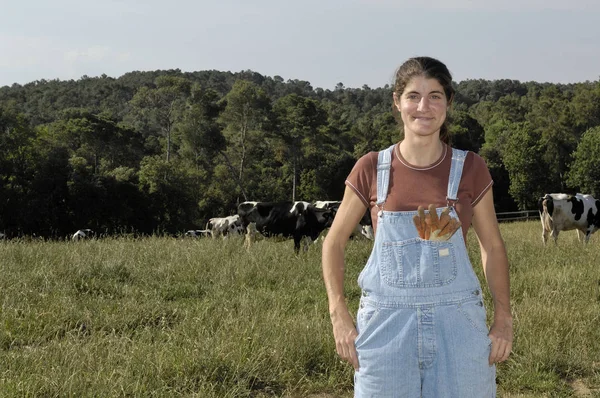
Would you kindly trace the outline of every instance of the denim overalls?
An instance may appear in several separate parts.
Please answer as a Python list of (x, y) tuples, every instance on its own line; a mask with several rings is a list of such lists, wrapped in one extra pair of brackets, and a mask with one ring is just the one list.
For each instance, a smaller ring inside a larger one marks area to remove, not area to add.
[[(470, 263), (461, 228), (447, 241), (438, 242), (420, 239), (412, 220), (417, 211), (392, 212), (385, 210), (393, 146), (379, 153), (377, 171), (377, 188), (378, 226), (372, 253), (358, 280), (362, 293), (357, 318), (358, 335), (355, 341), (359, 360), (359, 370), (355, 372), (355, 397), (460, 398), (490, 398), (496, 396), (495, 367), (488, 364), (491, 342), (487, 334), (486, 315), (480, 285)], [(451, 217), (458, 218), (453, 205), (457, 200), (457, 193), (467, 152), (453, 149), (447, 195)], [(438, 215), (444, 208), (437, 208)]]

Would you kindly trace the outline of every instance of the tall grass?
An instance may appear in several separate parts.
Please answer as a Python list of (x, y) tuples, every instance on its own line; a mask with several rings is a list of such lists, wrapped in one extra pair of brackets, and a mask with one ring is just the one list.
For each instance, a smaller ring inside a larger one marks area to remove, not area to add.
[[(90, 396), (219, 397), (352, 397), (352, 368), (336, 357), (320, 265), (320, 245), (313, 245), (308, 252), (294, 256), (291, 242), (259, 241), (248, 253), (238, 240), (150, 238), (138, 240), (122, 238), (75, 242), (0, 242), (0, 397), (86, 397)], [(512, 358), (498, 367), (499, 396), (513, 397), (565, 397), (600, 392), (600, 265), (597, 241), (593, 238), (587, 247), (578, 244), (575, 233), (562, 233), (557, 246), (542, 247), (539, 222), (501, 224), (511, 263), (512, 298), (515, 321), (515, 344)], [(347, 297), (351, 310), (355, 313), (360, 294), (355, 281), (370, 252), (371, 242), (350, 242), (347, 252)], [(469, 250), (478, 275), (482, 276), (476, 241), (469, 235)], [(492, 305), (487, 290), (488, 309)]]

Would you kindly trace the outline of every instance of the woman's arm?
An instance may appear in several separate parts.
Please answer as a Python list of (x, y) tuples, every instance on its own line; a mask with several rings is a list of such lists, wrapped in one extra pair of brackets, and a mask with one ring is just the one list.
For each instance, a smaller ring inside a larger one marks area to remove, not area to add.
[(489, 359), (490, 364), (503, 361), (507, 359), (512, 349), (513, 334), (512, 319), (510, 304), (510, 288), (508, 260), (504, 243), (499, 230), (494, 208), (492, 190), (490, 189), (473, 209), (474, 211), (472, 224), (478, 238), (481, 251), (483, 270), (492, 296), (494, 308), (494, 319), (489, 334), (492, 344), (492, 348)]
[(344, 290), (344, 252), (346, 244), (351, 234), (366, 211), (365, 205), (352, 189), (346, 187), (344, 196), (331, 227), (323, 243), (322, 256), (322, 262), (323, 276), (328, 297), (329, 309), (337, 351), (341, 358), (351, 363), (355, 369), (358, 369), (358, 359), (354, 343), (357, 333), (353, 320), (346, 304)]

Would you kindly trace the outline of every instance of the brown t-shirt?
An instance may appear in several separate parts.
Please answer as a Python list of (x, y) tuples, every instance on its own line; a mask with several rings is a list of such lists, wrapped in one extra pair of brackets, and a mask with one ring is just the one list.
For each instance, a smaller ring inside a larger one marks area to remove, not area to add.
[[(383, 206), (384, 210), (391, 211), (415, 211), (421, 204), (426, 210), (429, 204), (433, 204), (437, 207), (443, 207), (447, 205), (446, 199), (452, 155), (451, 146), (445, 145), (440, 159), (432, 164), (424, 167), (418, 167), (411, 165), (402, 157), (397, 143), (394, 149), (392, 159), (390, 181), (387, 198)], [(484, 159), (472, 152), (468, 152), (464, 165), (458, 192), (458, 201), (455, 206), (461, 222), (465, 240), (473, 215), (473, 208), (490, 188), (494, 184)], [(377, 227), (377, 213), (378, 209), (375, 205), (377, 198), (377, 168), (378, 152), (370, 152), (359, 159), (350, 173), (345, 183), (358, 195), (366, 206), (370, 209), (375, 232)]]

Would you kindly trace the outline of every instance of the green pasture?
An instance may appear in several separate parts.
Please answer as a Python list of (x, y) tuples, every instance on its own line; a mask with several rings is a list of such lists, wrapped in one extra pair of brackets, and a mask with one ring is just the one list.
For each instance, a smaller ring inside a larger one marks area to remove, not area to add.
[[(320, 268), (321, 245), (315, 243), (306, 254), (294, 255), (292, 241), (280, 242), (261, 241), (246, 252), (241, 240), (183, 239), (156, 237), (141, 239), (124, 237), (78, 242), (0, 241), (0, 397), (301, 397), (324, 398), (352, 396), (352, 368), (336, 357)], [(600, 237), (594, 235), (587, 247), (577, 242), (576, 232), (562, 232), (557, 245), (542, 246), (539, 221), (500, 224), (510, 259), (515, 336), (513, 356), (498, 367), (499, 397), (545, 397), (600, 396)], [(360, 293), (355, 281), (369, 254), (371, 241), (350, 241), (347, 252), (347, 295), (350, 308), (356, 310)], [(469, 234), (469, 251), (478, 275), (482, 278), (476, 238)], [(488, 308), (492, 308), (488, 290), (484, 289)]]

